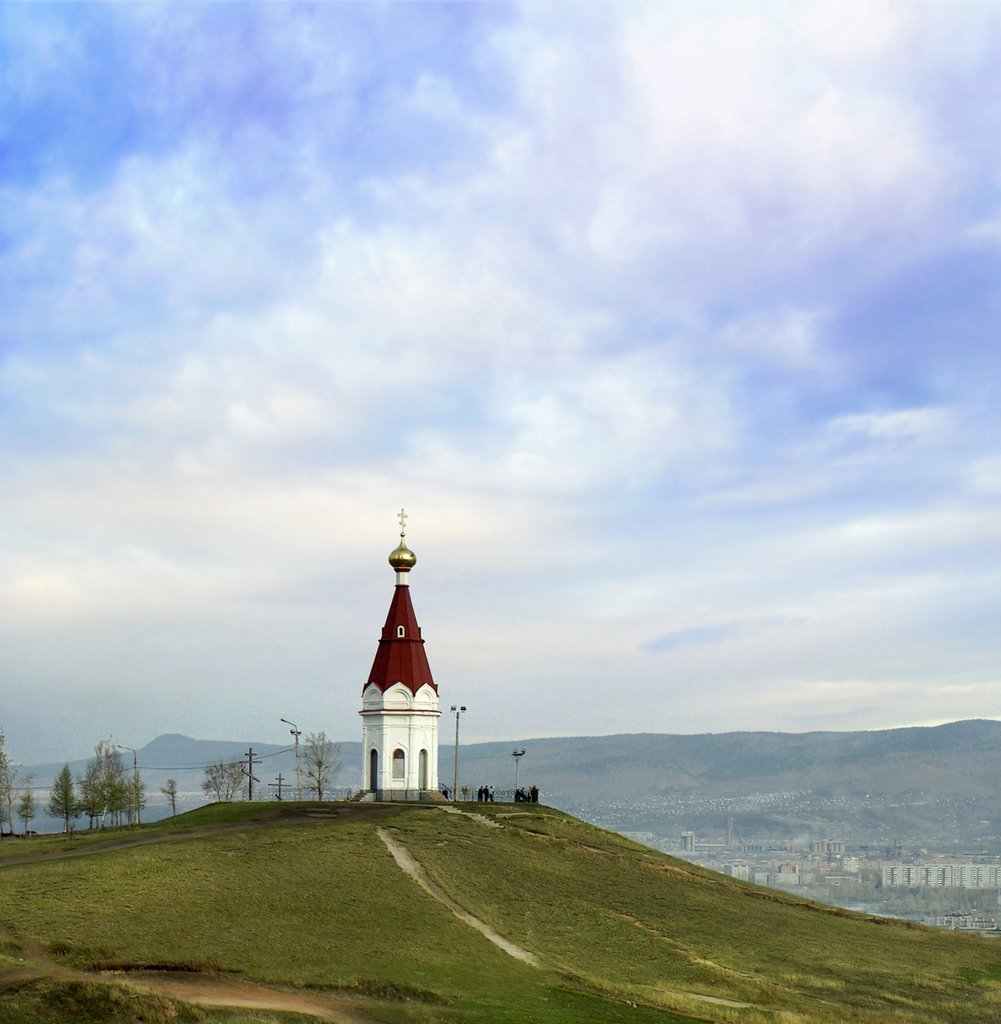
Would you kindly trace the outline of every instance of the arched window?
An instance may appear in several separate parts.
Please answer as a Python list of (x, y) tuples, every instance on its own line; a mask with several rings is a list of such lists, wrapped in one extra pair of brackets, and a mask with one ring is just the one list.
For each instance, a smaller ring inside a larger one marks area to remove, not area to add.
[(405, 780), (405, 752), (401, 749), (397, 748), (393, 753), (392, 766), (392, 778), (395, 780)]
[(397, 638), (405, 638), (405, 628), (403, 625), (399, 625), (397, 631)]

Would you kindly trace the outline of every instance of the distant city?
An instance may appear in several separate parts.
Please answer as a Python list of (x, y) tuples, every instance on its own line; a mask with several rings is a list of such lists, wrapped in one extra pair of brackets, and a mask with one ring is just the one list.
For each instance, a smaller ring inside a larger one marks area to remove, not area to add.
[(707, 839), (690, 830), (670, 838), (647, 831), (622, 831), (631, 839), (731, 877), (780, 890), (798, 896), (861, 912), (910, 920), (928, 925), (1001, 937), (1001, 856), (985, 850), (931, 853), (927, 848), (905, 848), (899, 844), (878, 848), (840, 838), (813, 840), (803, 844), (784, 840), (744, 843), (734, 841), (732, 818), (724, 835)]

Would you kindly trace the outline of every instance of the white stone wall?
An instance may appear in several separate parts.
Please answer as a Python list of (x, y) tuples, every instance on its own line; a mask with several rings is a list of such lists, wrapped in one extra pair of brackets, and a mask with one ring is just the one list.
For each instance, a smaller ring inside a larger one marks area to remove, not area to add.
[[(363, 788), (387, 791), (417, 791), (423, 788), (435, 791), (438, 787), (438, 723), (440, 715), (438, 696), (431, 687), (423, 685), (415, 696), (403, 684), (396, 684), (382, 693), (376, 685), (370, 684), (363, 693), (363, 731), (362, 768)], [(397, 750), (403, 753), (403, 777), (394, 777), (394, 754)], [(426, 786), (421, 786), (421, 751), (427, 753), (427, 773)], [(377, 780), (371, 780), (371, 754), (374, 749), (378, 754)]]

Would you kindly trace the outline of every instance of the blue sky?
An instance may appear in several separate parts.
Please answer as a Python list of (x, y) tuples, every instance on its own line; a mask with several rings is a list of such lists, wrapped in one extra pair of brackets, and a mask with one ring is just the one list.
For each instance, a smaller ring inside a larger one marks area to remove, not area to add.
[(408, 508), (414, 600), (444, 704), (466, 703), (469, 739), (654, 731), (866, 729), (1001, 715), (1001, 419), (997, 409), (1001, 288), (1001, 6), (981, 4), (413, 3), (6, 4), (0, 10), (0, 717), (12, 754), (25, 762), (81, 756), (103, 735), (138, 747), (162, 732), (280, 742), (283, 716), (341, 739), (358, 738), (360, 694), (391, 595), (397, 509)]

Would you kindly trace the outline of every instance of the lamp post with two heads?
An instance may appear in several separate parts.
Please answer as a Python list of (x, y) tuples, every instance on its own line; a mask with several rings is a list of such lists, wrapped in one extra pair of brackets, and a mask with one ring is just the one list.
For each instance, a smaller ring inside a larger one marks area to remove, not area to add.
[(515, 760), (516, 769), (515, 782), (515, 793), (517, 793), (519, 786), (519, 780), (520, 758), (526, 753), (525, 749), (517, 749), (511, 752)]
[(293, 726), (289, 733), (294, 737), (295, 747), (296, 775), (296, 800), (302, 801), (301, 775), (299, 747), (299, 737), (301, 734), (299, 727), (294, 723), (281, 717), (283, 723)]

